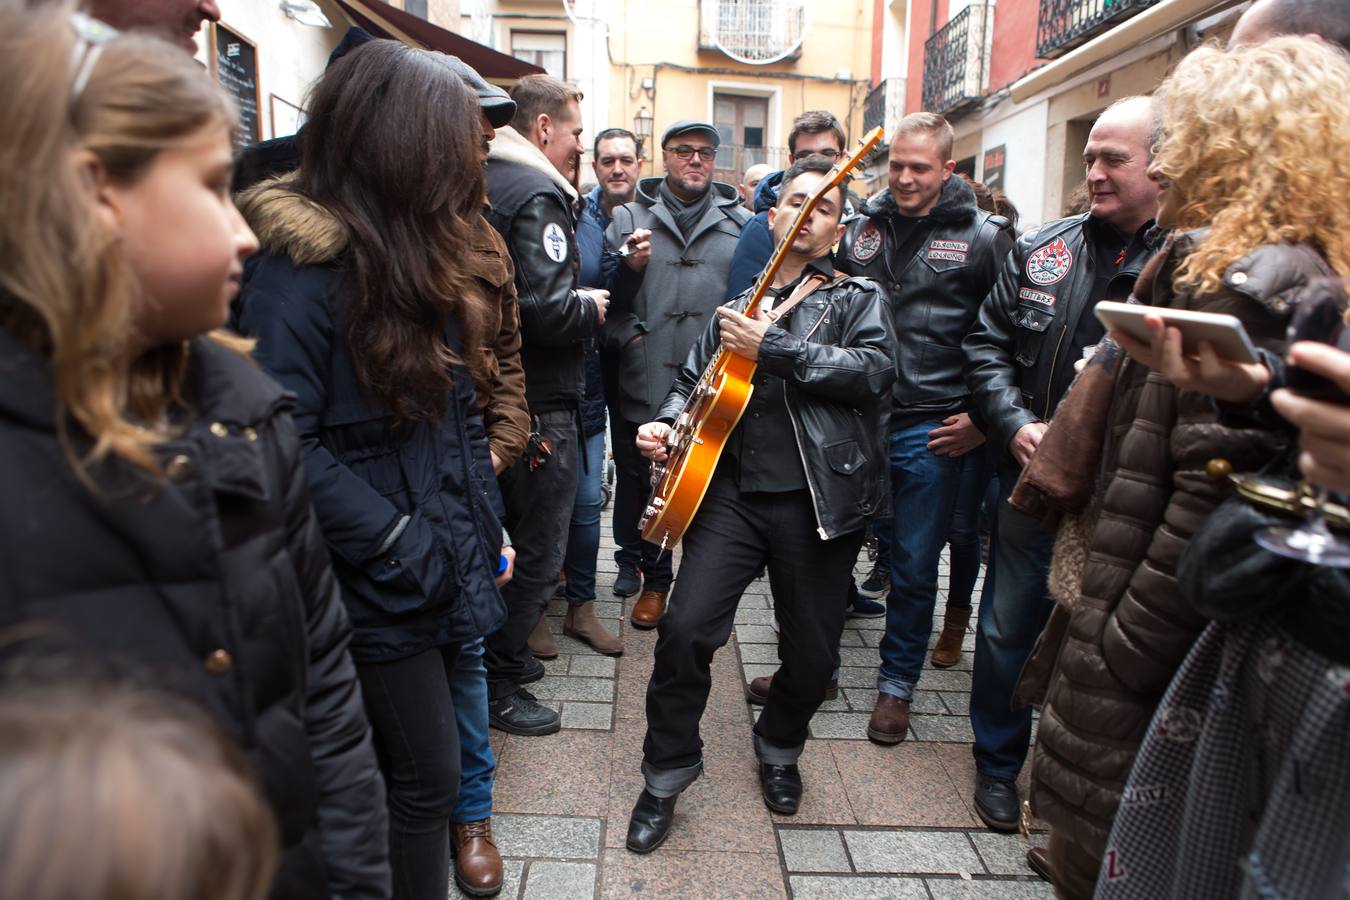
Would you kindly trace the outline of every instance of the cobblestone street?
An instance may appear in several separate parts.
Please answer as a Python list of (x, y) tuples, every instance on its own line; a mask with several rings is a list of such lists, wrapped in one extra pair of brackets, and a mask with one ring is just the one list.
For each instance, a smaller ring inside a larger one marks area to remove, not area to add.
[[(491, 732), (498, 759), (494, 826), (507, 871), (502, 897), (544, 900), (594, 897), (901, 898), (1009, 898), (1051, 898), (1052, 892), (1025, 867), (1026, 839), (985, 830), (970, 807), (975, 777), (967, 712), (973, 635), (968, 635), (961, 664), (949, 670), (926, 669), (915, 703), (910, 738), (891, 748), (867, 741), (864, 729), (875, 698), (876, 654), (885, 619), (849, 619), (844, 633), (839, 697), (823, 706), (811, 723), (813, 736), (801, 761), (805, 791), (797, 816), (771, 814), (760, 798), (750, 728), (758, 708), (746, 703), (742, 682), (774, 671), (777, 651), (767, 579), (754, 583), (741, 601), (734, 638), (714, 659), (712, 692), (703, 722), (706, 774), (681, 796), (671, 836), (657, 852), (643, 857), (624, 849), (628, 814), (642, 787), (640, 767), (646, 686), (657, 632), (632, 629), (626, 620), (627, 607), (611, 594), (615, 571), (607, 511), (600, 554), (597, 611), (608, 628), (622, 631), (626, 653), (615, 661), (560, 633), (563, 603), (556, 599), (548, 612), (562, 655), (545, 663), (548, 675), (530, 690), (562, 714), (563, 731), (547, 737), (520, 737)], [(864, 556), (858, 564), (860, 578), (869, 566)], [(946, 589), (945, 555), (939, 584)]]

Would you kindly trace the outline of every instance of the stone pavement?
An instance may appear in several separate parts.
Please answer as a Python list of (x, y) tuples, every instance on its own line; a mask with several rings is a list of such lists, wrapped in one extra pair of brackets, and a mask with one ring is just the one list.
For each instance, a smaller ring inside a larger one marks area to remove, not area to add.
[[(714, 659), (712, 693), (702, 722), (706, 774), (681, 796), (671, 836), (660, 849), (644, 857), (624, 849), (628, 814), (642, 787), (640, 769), (645, 693), (657, 633), (630, 628), (624, 616), (632, 601), (620, 603), (611, 590), (616, 571), (607, 515), (600, 554), (597, 611), (609, 628), (622, 630), (626, 651), (617, 661), (561, 634), (562, 601), (554, 601), (548, 614), (561, 651), (532, 691), (562, 715), (563, 731), (547, 737), (520, 737), (491, 732), (498, 759), (494, 827), (507, 872), (501, 898), (536, 900), (633, 897), (692, 898), (925, 898), (929, 900), (1050, 898), (1053, 893), (1025, 867), (1026, 838), (985, 830), (971, 808), (974, 777), (968, 707), (972, 637), (968, 635), (962, 663), (950, 670), (926, 669), (913, 709), (911, 736), (899, 745), (884, 748), (866, 740), (865, 725), (875, 699), (876, 650), (885, 619), (849, 619), (843, 638), (840, 697), (825, 704), (812, 721), (812, 736), (801, 762), (806, 793), (796, 817), (769, 812), (761, 800), (750, 730), (757, 710), (743, 699), (743, 681), (775, 670), (776, 648), (767, 578), (753, 584), (741, 601), (734, 638)], [(864, 555), (859, 562), (860, 578), (869, 566)], [(939, 581), (945, 591), (945, 557)]]

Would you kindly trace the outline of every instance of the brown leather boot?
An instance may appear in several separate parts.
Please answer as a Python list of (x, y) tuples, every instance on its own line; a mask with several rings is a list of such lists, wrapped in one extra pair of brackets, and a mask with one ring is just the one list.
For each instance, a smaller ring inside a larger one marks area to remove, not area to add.
[(496, 895), (501, 889), (503, 878), (502, 860), (496, 847), (491, 828), (491, 818), (467, 823), (452, 823), (452, 848), (455, 858), (455, 881), (461, 891), (469, 896), (480, 897)]
[(623, 653), (623, 644), (620, 638), (608, 632), (597, 619), (593, 601), (587, 601), (579, 605), (569, 605), (563, 624), (563, 634), (581, 640), (600, 653), (617, 657)]
[(879, 693), (878, 698), (867, 727), (867, 737), (877, 743), (887, 745), (897, 744), (905, 739), (909, 727), (910, 709), (910, 701), (900, 699), (891, 694)]
[(664, 613), (667, 593), (658, 591), (644, 590), (635, 604), (630, 615), (630, 621), (636, 627), (642, 629), (650, 629), (656, 627)]
[(559, 650), (551, 631), (546, 616), (541, 616), (540, 620), (531, 633), (527, 640), (527, 644), (533, 656), (539, 659), (551, 660), (559, 656)]
[[(745, 687), (745, 693), (748, 700), (752, 703), (759, 705), (766, 704), (773, 676), (760, 676), (751, 680)], [(837, 679), (832, 679), (828, 684), (825, 696), (825, 700), (833, 700), (838, 698), (838, 683)]]
[(960, 662), (962, 654), (962, 644), (967, 631), (972, 611), (970, 608), (958, 609), (947, 607), (944, 614), (944, 624), (938, 640), (931, 653), (931, 661), (934, 666), (940, 668), (948, 668)]

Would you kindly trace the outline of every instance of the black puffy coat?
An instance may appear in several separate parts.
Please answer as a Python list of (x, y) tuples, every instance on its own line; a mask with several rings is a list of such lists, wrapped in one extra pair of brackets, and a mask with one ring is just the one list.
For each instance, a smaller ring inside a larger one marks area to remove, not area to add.
[(240, 206), (261, 241), (262, 251), (249, 260), (233, 323), (241, 332), (259, 338), (255, 354), (261, 365), (297, 396), (296, 414), (310, 490), (355, 632), (351, 650), (358, 663), (403, 659), (432, 647), (461, 644), (497, 629), (505, 618), (505, 608), (494, 582), (502, 541), (501, 504), (470, 374), (461, 366), (454, 367), (455, 387), (440, 421), (405, 422), (393, 427), (390, 410), (359, 383), (347, 345), (345, 308), (353, 289), (343, 263), (347, 232), (326, 210), (287, 189), (285, 181), (264, 183), (240, 196)]
[[(871, 280), (841, 276), (807, 296), (782, 325), (769, 326), (758, 353), (758, 370), (784, 379), (787, 404), (822, 540), (831, 540), (864, 527), (868, 520), (890, 509), (890, 483), (886, 439), (890, 407), (889, 392), (895, 378), (894, 335), (888, 302), (882, 289)], [(673, 424), (720, 345), (718, 318), (714, 317), (677, 373), (674, 386), (654, 417)], [(752, 293), (748, 291), (725, 305), (743, 312)], [(832, 274), (828, 257), (811, 264), (813, 271)]]
[[(201, 703), (251, 754), (281, 829), (285, 851), (273, 895), (279, 898), (382, 898), (389, 894), (384, 793), (347, 644), (350, 630), (300, 468), (300, 441), (289, 413), (293, 400), (247, 359), (205, 337), (192, 340), (185, 398), (195, 413), (185, 432), (156, 448), (169, 479), (157, 478), (114, 457), (92, 469), (97, 494), (79, 481), (57, 436), (51, 367), (0, 330), (0, 548), (0, 625), (45, 620), (74, 643)], [(89, 446), (77, 433), (73, 440), (78, 452)]]

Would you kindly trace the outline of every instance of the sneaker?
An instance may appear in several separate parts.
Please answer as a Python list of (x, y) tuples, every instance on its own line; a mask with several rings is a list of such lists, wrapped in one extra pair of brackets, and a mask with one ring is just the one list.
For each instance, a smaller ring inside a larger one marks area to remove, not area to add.
[(539, 703), (533, 694), (523, 688), (519, 688), (507, 697), (489, 700), (489, 724), (498, 730), (517, 735), (528, 736), (546, 735), (560, 731), (560, 714)]
[(638, 593), (642, 585), (640, 574), (637, 569), (621, 566), (613, 587), (614, 596), (628, 597)]
[(890, 587), (890, 576), (889, 567), (884, 568), (879, 564), (874, 564), (866, 577), (857, 590), (862, 597), (873, 600), (881, 599), (889, 593)]
[(876, 618), (886, 614), (886, 606), (878, 601), (868, 599), (862, 595), (856, 584), (851, 583), (846, 608), (846, 614), (848, 618)]
[(536, 657), (531, 656), (526, 663), (524, 673), (519, 677), (518, 682), (522, 684), (534, 683), (542, 679), (546, 673), (546, 668)]

